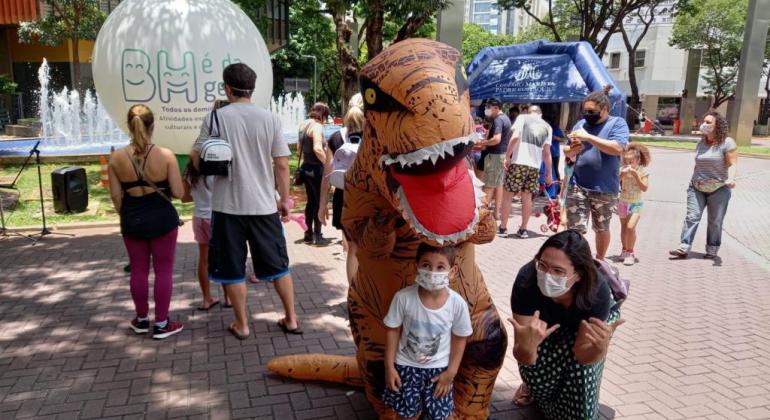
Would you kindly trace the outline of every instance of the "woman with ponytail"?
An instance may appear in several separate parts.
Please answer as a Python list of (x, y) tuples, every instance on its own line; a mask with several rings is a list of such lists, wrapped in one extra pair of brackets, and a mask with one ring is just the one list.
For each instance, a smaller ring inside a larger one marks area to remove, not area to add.
[(182, 198), (184, 189), (176, 157), (170, 150), (152, 144), (152, 134), (154, 126), (154, 115), (146, 105), (134, 105), (128, 110), (127, 121), (131, 141), (129, 145), (112, 153), (109, 165), (110, 192), (113, 203), (120, 216), (121, 230), (129, 257), (131, 270), (130, 288), (137, 315), (130, 321), (129, 327), (137, 334), (148, 333), (150, 329), (148, 300), (149, 294), (149, 273), (151, 260), (155, 275), (154, 291), (155, 311), (153, 338), (162, 339), (182, 331), (183, 327), (181, 323), (169, 321), (168, 314), (172, 292), (172, 282), (179, 217), (171, 202), (172, 198)]

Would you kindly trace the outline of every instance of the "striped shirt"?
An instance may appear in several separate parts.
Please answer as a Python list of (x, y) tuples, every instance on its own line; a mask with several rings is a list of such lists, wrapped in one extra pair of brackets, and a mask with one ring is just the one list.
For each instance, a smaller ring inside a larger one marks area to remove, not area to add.
[(736, 149), (737, 145), (732, 138), (728, 137), (721, 144), (707, 145), (703, 139), (696, 145), (695, 166), (692, 178), (692, 182), (705, 181), (712, 181), (725, 182), (728, 177), (728, 167), (726, 164), (725, 153)]

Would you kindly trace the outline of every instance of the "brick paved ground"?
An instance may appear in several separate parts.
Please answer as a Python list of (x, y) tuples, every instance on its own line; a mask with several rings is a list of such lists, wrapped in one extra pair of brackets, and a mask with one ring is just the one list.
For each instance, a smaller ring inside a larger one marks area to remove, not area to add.
[[(264, 283), (249, 288), (252, 338), (242, 343), (223, 331), (232, 314), (218, 307), (207, 313), (194, 311), (199, 299), (195, 272), (196, 250), (188, 223), (180, 236), (171, 316), (184, 322), (186, 331), (163, 342), (132, 334), (125, 326), (132, 313), (127, 276), (121, 270), (126, 256), (115, 228), (80, 230), (74, 238), (46, 237), (41, 245), (29, 246), (24, 239), (0, 240), (0, 410), (0, 418), (281, 418), (373, 418), (373, 414), (361, 391), (345, 387), (285, 380), (268, 374), (264, 365), (273, 355), (312, 352), (352, 354), (353, 346), (345, 315), (346, 282), (340, 245), (322, 249), (289, 244), (305, 336), (284, 336), (274, 324), (281, 317), (278, 296)], [(770, 419), (770, 294), (768, 290), (770, 241), (770, 176), (770, 160), (740, 159), (739, 183), (728, 213), (721, 262), (695, 258), (684, 261), (669, 261), (665, 252), (677, 242), (684, 206), (684, 190), (693, 158), (689, 152), (655, 150), (652, 183), (640, 229), (638, 253), (643, 262), (622, 272), (633, 280), (631, 299), (622, 308), (627, 323), (618, 330), (607, 361), (601, 396), (603, 418), (755, 418)], [(478, 261), (503, 317), (509, 316), (510, 288), (518, 267), (530, 259), (545, 238), (539, 236), (528, 240), (500, 239), (478, 249)], [(496, 419), (540, 418), (533, 410), (518, 410), (508, 401), (519, 381), (516, 366), (509, 353), (495, 389), (493, 411)], [(296, 226), (288, 225), (289, 242), (300, 239), (301, 233)], [(703, 249), (705, 229), (698, 234), (695, 251)], [(519, 222), (516, 214), (510, 226)]]

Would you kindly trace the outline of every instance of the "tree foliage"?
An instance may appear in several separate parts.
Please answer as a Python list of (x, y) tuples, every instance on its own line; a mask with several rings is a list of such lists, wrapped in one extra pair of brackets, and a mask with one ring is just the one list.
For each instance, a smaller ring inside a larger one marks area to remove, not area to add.
[(532, 0), (498, 0), (501, 9), (510, 9), (517, 8), (522, 10), (530, 16), (541, 26), (547, 29), (551, 34), (554, 41), (560, 42), (575, 38), (590, 43), (600, 57), (604, 54), (612, 35), (618, 32), (623, 21), (628, 15), (649, 4), (652, 0), (586, 0), (582, 1), (564, 0), (547, 0), (547, 13), (542, 17), (537, 15), (532, 9)]
[(466, 23), (463, 27), (462, 53), (464, 66), (467, 66), (472, 60), (483, 48), (496, 46), (515, 44), (515, 39), (512, 35), (494, 34), (487, 31), (480, 25), (472, 23)]
[(703, 78), (707, 86), (706, 93), (714, 96), (712, 106), (716, 108), (731, 97), (734, 93), (738, 66), (743, 39), (743, 31), (746, 23), (748, 0), (690, 0), (687, 8), (676, 16), (669, 44), (684, 50), (702, 50), (702, 64), (707, 70)]
[(11, 94), (15, 93), (18, 86), (12, 79), (9, 74), (0, 74), (0, 94)]
[[(289, 21), (290, 35), (288, 43), (285, 47), (274, 53), (272, 58), (274, 77), (274, 96), (285, 93), (283, 78), (298, 77), (311, 79), (311, 92), (305, 95), (306, 101), (311, 102), (316, 88), (318, 100), (325, 102), (336, 112), (340, 112), (340, 76), (339, 63), (336, 57), (334, 25), (330, 18), (321, 13), (320, 4), (313, 0), (293, 0), (290, 5)], [(313, 60), (307, 56), (314, 56), (317, 60), (317, 87), (312, 85), (313, 75)]]
[(94, 40), (106, 17), (105, 13), (101, 11), (97, 0), (44, 0), (45, 3), (51, 6), (52, 12), (48, 15), (36, 21), (21, 23), (18, 32), (20, 41), (26, 43), (38, 43), (48, 46), (58, 46), (70, 39), (73, 53), (73, 70), (72, 84), (77, 89), (80, 84), (80, 75), (79, 40)]
[(634, 18), (634, 24), (628, 24), (625, 20), (620, 27), (620, 33), (628, 55), (628, 68), (629, 82), (631, 89), (631, 106), (635, 109), (640, 107), (640, 97), (638, 85), (636, 78), (636, 52), (642, 41), (646, 35), (651, 25), (655, 22), (656, 12), (656, 7), (664, 0), (651, 0), (650, 4), (634, 12), (630, 17)]
[[(318, 58), (318, 99), (328, 103), (335, 112), (343, 112), (350, 97), (357, 91), (359, 70), (369, 60), (381, 52), (388, 44), (414, 37), (426, 37), (431, 38), (435, 36), (435, 20), (437, 13), (449, 6), (451, 0), (328, 0), (321, 2), (314, 0), (293, 0), (290, 5), (290, 40), (287, 46), (273, 55), (275, 85), (274, 94), (283, 93), (283, 77), (312, 77), (312, 61), (302, 55), (312, 55)], [(264, 3), (264, 0), (234, 0), (249, 14)], [(259, 28), (261, 23), (254, 12), (250, 14)], [(351, 44), (357, 39), (356, 45)]]

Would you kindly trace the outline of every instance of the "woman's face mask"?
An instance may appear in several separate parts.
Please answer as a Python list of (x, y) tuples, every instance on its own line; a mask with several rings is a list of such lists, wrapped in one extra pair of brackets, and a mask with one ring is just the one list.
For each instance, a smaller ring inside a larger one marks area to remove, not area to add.
[(705, 135), (711, 134), (712, 133), (714, 129), (714, 125), (703, 122), (699, 127), (701, 132)]
[(537, 269), (537, 280), (538, 286), (541, 292), (544, 295), (551, 298), (555, 298), (563, 295), (570, 290), (571, 286), (567, 277), (565, 276), (555, 276), (549, 273)]

